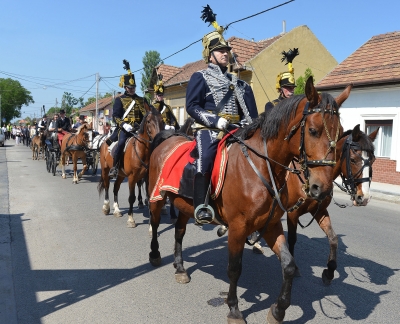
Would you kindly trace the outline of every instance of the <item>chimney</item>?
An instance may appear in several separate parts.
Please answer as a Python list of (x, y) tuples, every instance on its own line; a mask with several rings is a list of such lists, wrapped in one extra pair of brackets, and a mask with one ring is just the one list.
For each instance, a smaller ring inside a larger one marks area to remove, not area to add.
[(284, 19), (282, 23), (282, 27), (283, 29), (281, 35), (282, 33), (282, 35), (286, 33), (286, 22)]

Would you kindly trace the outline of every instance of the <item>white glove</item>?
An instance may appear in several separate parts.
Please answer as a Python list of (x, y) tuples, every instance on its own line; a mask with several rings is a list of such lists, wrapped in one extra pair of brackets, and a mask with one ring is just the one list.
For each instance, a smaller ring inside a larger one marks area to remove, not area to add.
[(133, 128), (130, 124), (125, 123), (124, 125), (123, 123), (123, 127), (127, 132), (131, 132), (133, 129)]
[(221, 130), (225, 130), (227, 127), (229, 123), (225, 118), (221, 117), (220, 117), (217, 123), (216, 127)]
[(169, 129), (175, 130), (175, 127), (174, 126), (166, 125), (165, 126), (165, 130), (171, 130)]

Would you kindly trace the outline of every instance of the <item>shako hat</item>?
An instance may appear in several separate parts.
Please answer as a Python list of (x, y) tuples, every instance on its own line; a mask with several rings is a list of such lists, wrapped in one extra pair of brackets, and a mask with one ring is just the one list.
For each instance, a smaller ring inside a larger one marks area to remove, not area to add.
[(288, 61), (284, 64), (289, 66), (288, 67), (288, 72), (282, 72), (278, 74), (276, 82), (276, 89), (279, 91), (280, 88), (284, 86), (290, 86), (294, 87), (296, 86), (294, 76), (294, 69), (292, 65), (292, 62), (295, 57), (300, 54), (299, 53), (298, 48), (294, 48), (293, 50), (291, 49), (290, 48), (288, 52), (283, 51), (282, 53), (283, 57), (282, 56), (281, 62)]
[(123, 67), (128, 73), (120, 77), (119, 87), (123, 88), (127, 86), (130, 87), (136, 87), (135, 79), (134, 75), (131, 71), (130, 69), (130, 65), (128, 61), (124, 59), (123, 61), (124, 67)]
[(201, 18), (204, 22), (209, 23), (217, 30), (213, 31), (205, 35), (202, 40), (203, 50), (202, 54), (204, 62), (209, 63), (209, 57), (211, 52), (218, 49), (227, 48), (230, 52), (231, 48), (225, 40), (222, 34), (223, 34), (224, 28), (218, 25), (216, 21), (216, 16), (213, 12), (209, 5), (208, 5), (203, 9)]
[(163, 76), (162, 74), (158, 74), (157, 76), (158, 78), (157, 82), (154, 86), (154, 90), (156, 94), (160, 95), (164, 95), (165, 88), (162, 80)]

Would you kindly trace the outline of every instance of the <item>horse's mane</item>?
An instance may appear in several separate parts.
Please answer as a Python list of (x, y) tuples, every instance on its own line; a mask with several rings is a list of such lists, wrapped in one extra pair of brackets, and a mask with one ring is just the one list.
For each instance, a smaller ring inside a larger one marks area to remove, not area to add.
[[(274, 139), (278, 136), (279, 130), (281, 126), (287, 127), (290, 121), (294, 118), (298, 105), (305, 97), (305, 95), (295, 95), (280, 102), (272, 109), (268, 112), (261, 113), (252, 123), (237, 132), (237, 136), (244, 140), (250, 138), (254, 133), (256, 129), (260, 129), (262, 137), (267, 140)], [(321, 109), (321, 113), (324, 114), (327, 107), (335, 107), (337, 110), (337, 104), (334, 98), (329, 93), (321, 93), (321, 102), (317, 105)], [(334, 112), (330, 109), (331, 116)]]
[(150, 113), (156, 116), (161, 115), (160, 113), (154, 106), (150, 105), (149, 106), (150, 110), (148, 111), (147, 112), (143, 118), (140, 125), (139, 132), (141, 134), (145, 133), (144, 132), (145, 121), (147, 117)]

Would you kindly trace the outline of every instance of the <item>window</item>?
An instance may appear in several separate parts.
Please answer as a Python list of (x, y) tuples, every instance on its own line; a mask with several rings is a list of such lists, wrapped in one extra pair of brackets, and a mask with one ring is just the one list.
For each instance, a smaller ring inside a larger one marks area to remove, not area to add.
[(391, 151), (392, 138), (392, 134), (393, 120), (367, 120), (366, 123), (366, 132), (368, 135), (374, 131), (379, 127), (380, 128), (378, 132), (377, 136), (374, 142), (375, 148), (375, 155), (381, 157), (390, 157)]

